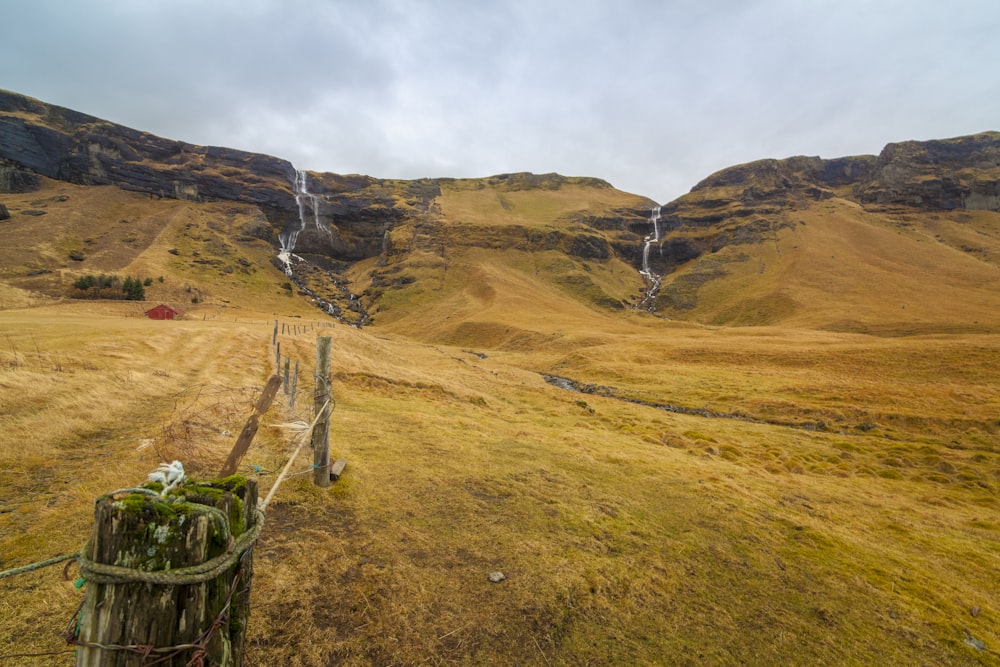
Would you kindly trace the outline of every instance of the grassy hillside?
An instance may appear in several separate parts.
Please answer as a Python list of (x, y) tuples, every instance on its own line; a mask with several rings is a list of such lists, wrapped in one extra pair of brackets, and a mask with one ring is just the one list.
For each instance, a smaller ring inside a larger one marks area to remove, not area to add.
[(163, 301), (185, 309), (200, 304), (235, 308), (251, 306), (280, 313), (313, 313), (317, 312), (295, 296), (285, 277), (272, 266), (274, 251), (270, 241), (271, 228), (256, 207), (230, 203), (199, 204), (185, 201), (158, 199), (108, 186), (81, 186), (44, 179), (42, 189), (35, 192), (2, 196), (11, 218), (0, 222), (0, 280), (5, 285), (0, 300), (6, 306), (46, 303), (46, 297), (58, 298), (72, 295), (72, 283), (82, 275), (103, 273), (154, 278), (146, 290), (147, 302)]
[[(637, 219), (643, 223), (651, 201), (586, 179), (541, 180), (530, 187), (516, 176), (444, 181), (432, 207), (433, 218), (408, 220), (391, 231), (388, 266), (378, 272), (391, 285), (372, 308), (379, 326), (425, 340), (474, 342), (484, 335), (483, 344), (496, 345), (498, 338), (515, 336), (520, 329), (573, 329), (581, 317), (591, 317), (596, 311), (620, 316), (641, 297), (643, 286), (637, 271), (613, 250), (624, 246), (639, 254), (641, 236), (628, 229)], [(353, 275), (358, 286), (369, 280), (374, 262), (357, 266)]]
[[(330, 491), (318, 492), (302, 474), (281, 488), (258, 547), (250, 644), (256, 664), (412, 664), (454, 661), (463, 664), (997, 664), (998, 483), (996, 358), (1000, 357), (1000, 337), (993, 335), (893, 338), (786, 330), (707, 329), (642, 319), (598, 330), (603, 319), (580, 317), (578, 330), (519, 345), (431, 345), (334, 327), (335, 407), (332, 452), (349, 460), (348, 472)], [(135, 484), (160, 461), (179, 456), (196, 476), (217, 470), (271, 365), (271, 320), (152, 322), (110, 308), (103, 315), (71, 305), (0, 312), (3, 427), (0, 434), (2, 556), (4, 568), (78, 549), (89, 531), (91, 501), (102, 492)], [(58, 635), (81, 595), (51, 569), (2, 580), (0, 643), (26, 653), (60, 649)], [(276, 404), (246, 463), (262, 466), (265, 490), (291, 449), (277, 423), (305, 413), (311, 384), (304, 380), (297, 411)], [(546, 384), (540, 371), (604, 385), (625, 397), (790, 422), (788, 426), (668, 412), (603, 395), (573, 393)], [(282, 349), (309, 367), (316, 331), (281, 336)], [(69, 664), (68, 657), (15, 660), (12, 664)], [(490, 584), (491, 571), (504, 571), (506, 582)]]
[(766, 325), (778, 324), (891, 334), (954, 330), (996, 332), (1000, 327), (1000, 214), (982, 211), (920, 212), (904, 209), (865, 209), (852, 201), (836, 198), (815, 202), (801, 209), (774, 214), (769, 231), (744, 243), (732, 244), (690, 262), (665, 277), (658, 302), (667, 316), (717, 325)]
[[(2, 196), (13, 217), (0, 225), (0, 570), (78, 550), (89, 533), (93, 498), (140, 482), (159, 462), (179, 457), (194, 477), (215, 475), (274, 364), (273, 320), (297, 327), (278, 336), (283, 350), (303, 368), (296, 408), (279, 398), (245, 461), (267, 491), (293, 448), (280, 423), (309, 416), (315, 335), (334, 337), (332, 452), (349, 460), (345, 476), (326, 492), (312, 487), (305, 454), (272, 505), (256, 553), (249, 657), (259, 665), (913, 664), (1000, 665), (1000, 499), (1000, 364), (995, 213), (908, 217), (892, 209), (863, 214), (847, 201), (829, 199), (798, 211), (769, 238), (723, 248), (679, 269), (664, 289), (683, 292), (685, 277), (695, 305), (672, 311), (673, 321), (628, 309), (643, 287), (632, 265), (593, 253), (592, 236), (615, 244), (642, 237), (628, 229), (601, 230), (591, 220), (645, 207), (644, 199), (585, 183), (522, 190), (501, 183), (445, 182), (427, 217), (405, 220), (391, 232), (387, 257), (358, 262), (350, 271), (358, 292), (383, 282), (373, 326), (360, 330), (331, 323), (284, 284), (255, 208), (151, 199), (111, 189), (47, 183), (40, 193)], [(0, 580), (0, 656), (11, 665), (73, 664), (72, 654), (9, 656), (64, 651), (60, 636), (82, 595), (55, 567)], [(101, 271), (155, 277), (148, 298), (186, 306), (186, 320), (154, 323), (141, 317), (142, 304), (53, 299), (79, 274)], [(545, 375), (573, 380), (582, 393), (552, 386)]]

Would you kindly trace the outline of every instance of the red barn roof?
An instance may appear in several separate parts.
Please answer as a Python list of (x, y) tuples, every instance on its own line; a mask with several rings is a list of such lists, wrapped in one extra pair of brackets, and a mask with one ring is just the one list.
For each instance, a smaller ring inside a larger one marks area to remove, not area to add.
[(155, 320), (170, 320), (177, 319), (181, 314), (181, 312), (165, 304), (160, 304), (146, 311), (145, 312), (146, 316)]

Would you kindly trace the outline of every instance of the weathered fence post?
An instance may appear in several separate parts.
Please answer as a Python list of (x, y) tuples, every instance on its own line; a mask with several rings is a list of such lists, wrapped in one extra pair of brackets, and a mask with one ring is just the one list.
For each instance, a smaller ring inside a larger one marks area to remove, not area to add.
[(274, 320), (274, 329), (272, 339), (272, 346), (276, 344), (278, 332), (278, 320)]
[(289, 406), (290, 409), (294, 408), (296, 398), (297, 384), (297, 380), (299, 368), (299, 362), (300, 361), (296, 360), (292, 377), (290, 393)]
[(257, 511), (257, 482), (238, 476), (205, 482), (190, 481), (162, 496), (149, 489), (127, 489), (99, 498), (95, 505), (95, 522), (90, 539), (80, 559), (81, 574), (88, 582), (74, 637), (69, 640), (78, 646), (76, 667), (137, 667), (150, 663), (172, 667), (192, 664), (237, 667), (243, 662), (252, 572), (252, 547), (262, 527), (263, 514)]
[(327, 336), (317, 337), (317, 360), (316, 381), (314, 399), (314, 413), (318, 418), (312, 433), (311, 443), (313, 450), (314, 484), (320, 487), (330, 487), (329, 423), (330, 417), (331, 395), (330, 361), (331, 351), (331, 337)]
[(250, 416), (245, 424), (224, 465), (220, 472), (220, 476), (224, 477), (236, 474), (239, 464), (253, 440), (259, 428), (259, 419), (270, 407), (281, 383), (280, 375), (275, 374), (269, 379), (255, 405)]
[(290, 363), (290, 357), (286, 355), (284, 365), (284, 392), (287, 396), (289, 392), (289, 385)]

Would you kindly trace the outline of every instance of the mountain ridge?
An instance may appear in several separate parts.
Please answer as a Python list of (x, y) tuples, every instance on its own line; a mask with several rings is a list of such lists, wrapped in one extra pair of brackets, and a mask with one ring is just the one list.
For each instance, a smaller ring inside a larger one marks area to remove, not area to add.
[[(110, 185), (159, 200), (230, 203), (251, 206), (234, 238), (262, 242), (253, 261), (257, 265), (272, 247), (271, 265), (288, 275), (298, 292), (331, 315), (358, 326), (372, 322), (372, 316), (445, 299), (447, 289), (463, 290), (446, 278), (458, 265), (472, 277), (480, 272), (462, 259), (469, 253), (505, 253), (509, 261), (580, 302), (608, 313), (641, 307), (661, 316), (711, 324), (774, 324), (788, 320), (829, 327), (847, 319), (819, 316), (816, 305), (858, 298), (857, 277), (830, 281), (831, 288), (817, 295), (805, 256), (818, 253), (800, 243), (841, 243), (850, 229), (866, 238), (877, 228), (935, 239), (939, 246), (929, 255), (908, 242), (900, 246), (930, 264), (952, 266), (969, 303), (992, 303), (1000, 252), (995, 214), (1000, 208), (1000, 133), (990, 132), (950, 139), (887, 144), (880, 154), (827, 159), (804, 156), (760, 160), (723, 169), (702, 179), (686, 194), (660, 206), (654, 237), (653, 199), (618, 191), (603, 179), (520, 172), (480, 178), (380, 179), (371, 176), (298, 171), (288, 160), (228, 148), (199, 146), (159, 137), (7, 91), (0, 91), (0, 191), (13, 195), (36, 191), (43, 177), (88, 187)], [(844, 249), (860, 271), (882, 273), (859, 245)], [(920, 278), (903, 269), (884, 278), (910, 294)], [(193, 248), (185, 270), (225, 258), (204, 259), (205, 247)], [(31, 283), (57, 294), (59, 285), (37, 280)], [(86, 267), (61, 259), (63, 271)], [(645, 254), (651, 278), (641, 278)], [(805, 232), (831, 226), (816, 236)], [(291, 261), (278, 260), (282, 248)]]

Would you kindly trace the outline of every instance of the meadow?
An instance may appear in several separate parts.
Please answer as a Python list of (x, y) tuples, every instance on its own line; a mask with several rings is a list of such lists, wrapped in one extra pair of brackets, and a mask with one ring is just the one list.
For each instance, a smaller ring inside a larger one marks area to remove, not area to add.
[[(577, 334), (538, 330), (533, 345), (515, 336), (483, 348), (413, 340), (392, 331), (315, 326), (308, 312), (281, 320), (300, 329), (279, 336), (283, 352), (310, 369), (316, 333), (333, 336), (334, 395), (331, 450), (349, 461), (345, 475), (327, 491), (312, 486), (309, 474), (294, 476), (278, 491), (257, 549), (249, 659), (253, 665), (474, 664), (478, 665), (687, 664), (1000, 664), (997, 590), (1000, 552), (997, 335), (885, 337), (776, 328), (720, 329), (633, 316), (614, 318), (594, 313)], [(274, 364), (269, 315), (208, 309), (181, 322), (151, 322), (122, 304), (64, 304), (0, 311), (0, 552), (4, 569), (79, 549), (89, 533), (93, 498), (139, 482), (162, 461), (180, 458), (195, 478), (214, 476)], [(60, 635), (82, 595), (56, 566), (0, 581), (0, 643), (5, 654), (65, 651)], [(295, 410), (283, 395), (271, 410), (245, 462), (266, 490), (293, 447), (279, 423), (308, 415), (311, 373), (303, 371)], [(541, 374), (553, 374), (615, 391), (580, 394), (549, 385)], [(743, 418), (672, 413), (622, 398), (690, 407)], [(13, 665), (72, 664), (72, 654), (8, 659)], [(507, 576), (500, 584), (486, 578), (496, 570)]]
[[(902, 220), (895, 212), (871, 216), (845, 200), (824, 200), (769, 237), (705, 255), (672, 275), (663, 290), (698, 304), (672, 320), (629, 309), (643, 293), (636, 268), (616, 256), (584, 259), (553, 245), (532, 249), (528, 239), (599, 235), (579, 221), (596, 210), (604, 220), (645, 206), (646, 199), (580, 184), (553, 190), (500, 190), (467, 181), (443, 186), (438, 219), (401, 221), (391, 232), (392, 267), (370, 257), (351, 268), (352, 289), (370, 299), (377, 270), (399, 281), (370, 304), (374, 325), (361, 330), (333, 322), (307, 303), (273, 264), (274, 247), (254, 234), (268, 223), (249, 205), (150, 199), (135, 193), (46, 181), (40, 192), (9, 196), (0, 259), (0, 571), (80, 550), (91, 530), (94, 498), (144, 481), (159, 463), (179, 459), (194, 479), (215, 477), (276, 362), (272, 334), (279, 320), (281, 353), (301, 366), (295, 404), (284, 392), (270, 409), (241, 469), (267, 492), (295, 446), (283, 423), (311, 419), (315, 337), (331, 335), (334, 400), (330, 452), (349, 461), (343, 477), (325, 491), (312, 485), (309, 454), (303, 454), (272, 502), (256, 549), (248, 659), (250, 665), (1000, 665), (1000, 342), (992, 213)], [(0, 662), (8, 666), (73, 664), (72, 652), (61, 637), (82, 597), (73, 563), (0, 579)], [(65, 299), (66, 289), (84, 271), (155, 277), (144, 303)], [(159, 323), (142, 317), (143, 308), (159, 301), (181, 307), (184, 319)], [(637, 234), (621, 228), (608, 238), (623, 244)], [(554, 386), (545, 377), (565, 378), (582, 392)], [(983, 252), (961, 250), (975, 240)]]

